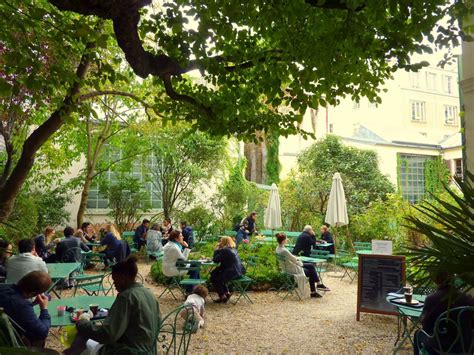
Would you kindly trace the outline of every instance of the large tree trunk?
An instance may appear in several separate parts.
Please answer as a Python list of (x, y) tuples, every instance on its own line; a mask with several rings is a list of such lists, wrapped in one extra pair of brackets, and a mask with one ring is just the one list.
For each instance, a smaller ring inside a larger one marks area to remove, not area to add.
[(11, 214), (16, 197), (20, 191), (28, 176), (34, 164), (36, 153), (41, 147), (64, 123), (63, 119), (72, 112), (76, 102), (75, 95), (78, 94), (89, 67), (90, 62), (89, 57), (89, 52), (96, 44), (88, 44), (76, 70), (76, 75), (78, 80), (74, 82), (59, 108), (53, 112), (47, 120), (36, 129), (33, 132), (26, 140), (23, 145), (22, 153), (19, 159), (5, 183), (0, 189), (0, 222), (5, 221)]

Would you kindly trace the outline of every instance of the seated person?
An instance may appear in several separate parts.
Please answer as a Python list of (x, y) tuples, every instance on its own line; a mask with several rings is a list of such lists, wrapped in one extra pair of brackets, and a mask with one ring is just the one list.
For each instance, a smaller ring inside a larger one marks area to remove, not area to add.
[(246, 271), (238, 254), (236, 249), (236, 245), (232, 238), (224, 235), (220, 240), (216, 247), (213, 258), (213, 263), (219, 263), (219, 266), (212, 270), (210, 280), (219, 296), (219, 299), (213, 302), (220, 303), (225, 303), (230, 299), (231, 295), (227, 287), (226, 283), (240, 277), (246, 273)]
[(108, 223), (105, 227), (105, 236), (100, 240), (101, 245), (105, 245), (107, 247), (104, 251), (106, 259), (106, 266), (108, 261), (112, 261), (120, 259), (120, 254), (122, 249), (121, 238), (120, 234), (116, 228), (112, 223)]
[(101, 325), (85, 320), (79, 321), (77, 325), (78, 335), (70, 350), (78, 353), (81, 349), (81, 340), (90, 339), (87, 343), (88, 350), (96, 351), (100, 348), (99, 354), (151, 354), (156, 353), (156, 339), (160, 322), (160, 312), (159, 305), (153, 293), (141, 284), (136, 282), (136, 277), (138, 272), (136, 256), (131, 257), (112, 266), (112, 277), (118, 295), (110, 310), (108, 315)]
[(306, 225), (303, 231), (297, 238), (293, 252), (294, 255), (300, 255), (310, 257), (312, 248), (316, 245), (316, 240), (314, 231), (310, 225)]
[(12, 254), (12, 244), (9, 242), (4, 240), (0, 240), (0, 277), (2, 281), (2, 282), (6, 279), (7, 271), (6, 264), (7, 260)]
[(163, 219), (162, 226), (160, 227), (160, 231), (162, 234), (162, 244), (165, 245), (168, 241), (169, 234), (173, 231), (172, 222), (170, 218), (168, 217)]
[(96, 240), (97, 239), (96, 232), (93, 226), (90, 222), (83, 222), (80, 229), (82, 230), (84, 234), (84, 238), (90, 243), (94, 243)]
[[(78, 262), (82, 261), (82, 256), (80, 250), (85, 252), (89, 252), (90, 250), (84, 242), (74, 236), (74, 229), (68, 226), (64, 230), (64, 234), (65, 238), (57, 245), (56, 249), (57, 261), (60, 262)], [(71, 253), (67, 251), (72, 250)]]
[[(168, 237), (168, 241), (163, 249), (163, 255), (162, 262), (163, 274), (168, 277), (171, 277), (188, 274), (191, 278), (195, 279), (199, 279), (199, 272), (195, 270), (190, 271), (184, 270), (179, 270), (176, 264), (179, 260), (184, 261), (188, 258), (190, 251), (187, 244), (184, 240), (182, 234), (176, 230), (172, 230)], [(185, 289), (187, 294), (192, 293), (193, 285), (186, 285)]]
[(46, 227), (43, 234), (38, 235), (34, 240), (35, 242), (35, 248), (37, 255), (45, 261), (45, 262), (52, 263), (56, 261), (56, 256), (53, 252), (56, 245), (60, 242), (60, 238), (55, 238), (55, 230), (51, 227)]
[[(450, 309), (465, 306), (474, 306), (474, 298), (464, 293), (460, 293), (453, 284), (453, 275), (446, 271), (435, 271), (432, 275), (434, 281), (438, 287), (435, 292), (426, 297), (421, 318), (422, 329), (429, 335), (433, 335), (436, 321), (441, 314), (448, 310), (448, 304)], [(438, 344), (437, 339), (427, 339), (425, 334), (418, 331), (415, 334), (415, 341), (414, 350), (415, 354), (419, 354), (419, 347), (422, 342), (425, 350), (430, 354), (439, 353)], [(473, 339), (473, 323), (474, 317), (472, 312), (463, 313), (466, 319), (461, 319), (462, 337), (464, 344), (472, 344)], [(438, 334), (442, 349), (446, 350), (457, 338), (457, 332), (450, 327), (447, 327), (448, 331), (442, 334)], [(462, 344), (459, 338), (456, 344), (449, 353), (462, 353)], [(456, 320), (457, 317), (454, 313), (450, 319)]]
[[(326, 291), (330, 291), (325, 285), (321, 283), (319, 276), (314, 265), (310, 263), (303, 263), (290, 253), (286, 246), (288, 239), (284, 233), (277, 233), (276, 238), (279, 246), (276, 249), (276, 253), (285, 257), (285, 262), (284, 266), (280, 260), (280, 268), (290, 274), (297, 276), (296, 279), (301, 295), (304, 288), (304, 282), (306, 282), (306, 278), (307, 276), (310, 287), (310, 296), (314, 298), (319, 298), (323, 296), (317, 292), (317, 288)], [(304, 277), (298, 277), (298, 275), (302, 275)]]
[[(22, 337), (23, 342), (27, 345), (38, 347), (44, 347), (46, 337), (47, 338), (50, 326), (50, 316), (47, 309), (48, 301), (48, 297), (42, 294), (51, 287), (52, 283), (50, 276), (46, 272), (40, 271), (32, 271), (20, 279), (16, 285), (6, 285), (0, 288), (0, 306), (10, 318), (22, 328), (24, 332), (17, 328), (17, 330)], [(33, 304), (29, 299), (35, 298), (35, 303), (39, 305), (40, 311), (39, 318), (35, 313), (33, 309)]]
[(329, 230), (329, 228), (327, 225), (323, 225), (320, 227), (321, 235), (321, 240), (325, 243), (329, 243), (333, 244), (333, 245), (330, 246), (325, 248), (325, 250), (327, 250), (332, 254), (334, 254), (335, 248), (334, 248), (334, 240), (332, 235)]
[(21, 239), (18, 244), (19, 254), (11, 257), (7, 262), (7, 278), (6, 282), (9, 283), (15, 284), (27, 274), (33, 271), (42, 271), (48, 274), (48, 269), (45, 262), (41, 258), (36, 255), (35, 246), (35, 242), (31, 239)]
[(237, 246), (241, 243), (245, 241), (247, 243), (249, 242), (252, 235), (257, 233), (256, 222), (257, 216), (257, 212), (253, 211), (240, 222), (239, 228), (237, 232), (236, 238)]
[(140, 250), (146, 243), (146, 239), (145, 241), (146, 236), (149, 226), (150, 222), (148, 219), (144, 219), (141, 225), (137, 228), (136, 228), (134, 236), (134, 242), (138, 250)]
[(146, 236), (146, 243), (147, 251), (150, 252), (157, 252), (162, 250), (163, 248), (162, 239), (162, 235), (159, 229), (160, 229), (159, 225), (156, 223), (154, 223), (151, 228), (151, 229), (147, 231)]
[(187, 222), (185, 221), (181, 221), (180, 223), (181, 231), (184, 241), (188, 244), (189, 248), (193, 248), (194, 243), (194, 239), (193, 230), (191, 226), (187, 225)]

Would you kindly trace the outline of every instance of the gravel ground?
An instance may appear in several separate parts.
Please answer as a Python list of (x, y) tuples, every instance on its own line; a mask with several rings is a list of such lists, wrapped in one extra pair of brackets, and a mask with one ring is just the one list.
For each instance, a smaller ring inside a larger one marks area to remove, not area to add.
[[(331, 290), (321, 299), (305, 299), (300, 301), (290, 297), (284, 301), (274, 292), (251, 292), (250, 296), (254, 303), (250, 304), (241, 300), (237, 305), (227, 304), (214, 304), (210, 298), (207, 299), (206, 308), (205, 327), (192, 337), (189, 352), (193, 354), (252, 354), (256, 353), (277, 354), (289, 353), (298, 354), (390, 354), (396, 335), (396, 317), (361, 313), (361, 322), (356, 322), (356, 297), (357, 287), (356, 283), (350, 284), (347, 278), (343, 280), (326, 275), (324, 282)], [(158, 296), (164, 288), (152, 281), (149, 275), (150, 264), (140, 263), (140, 273), (145, 276), (145, 283)], [(161, 313), (165, 314), (181, 304), (168, 294), (160, 300)], [(59, 350), (63, 348), (56, 339), (57, 330), (52, 330), (53, 336), (49, 337), (47, 346)], [(407, 348), (403, 353), (408, 354), (412, 352)]]

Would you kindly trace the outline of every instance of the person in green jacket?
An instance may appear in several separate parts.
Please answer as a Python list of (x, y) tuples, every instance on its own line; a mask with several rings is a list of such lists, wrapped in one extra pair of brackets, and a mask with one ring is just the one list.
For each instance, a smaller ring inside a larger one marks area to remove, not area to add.
[(156, 343), (161, 317), (158, 303), (152, 292), (141, 284), (135, 282), (138, 271), (136, 256), (130, 256), (129, 258), (112, 266), (112, 277), (116, 289), (119, 293), (109, 312), (108, 316), (101, 326), (89, 321), (81, 321), (77, 324), (78, 336), (87, 339), (87, 350), (92, 353), (105, 354), (156, 354)]

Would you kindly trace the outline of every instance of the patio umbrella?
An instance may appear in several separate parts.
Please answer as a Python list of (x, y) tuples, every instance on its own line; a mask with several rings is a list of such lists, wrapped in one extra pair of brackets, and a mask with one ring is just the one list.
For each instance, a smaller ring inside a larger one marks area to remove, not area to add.
[(281, 213), (280, 200), (278, 189), (275, 183), (273, 183), (270, 190), (271, 190), (268, 204), (265, 215), (264, 223), (266, 228), (273, 230), (282, 227), (281, 217)]
[(336, 226), (343, 226), (348, 224), (349, 222), (345, 195), (340, 174), (336, 172), (333, 177), (333, 180), (328, 202), (328, 204), (325, 218), (325, 222), (331, 225)]

